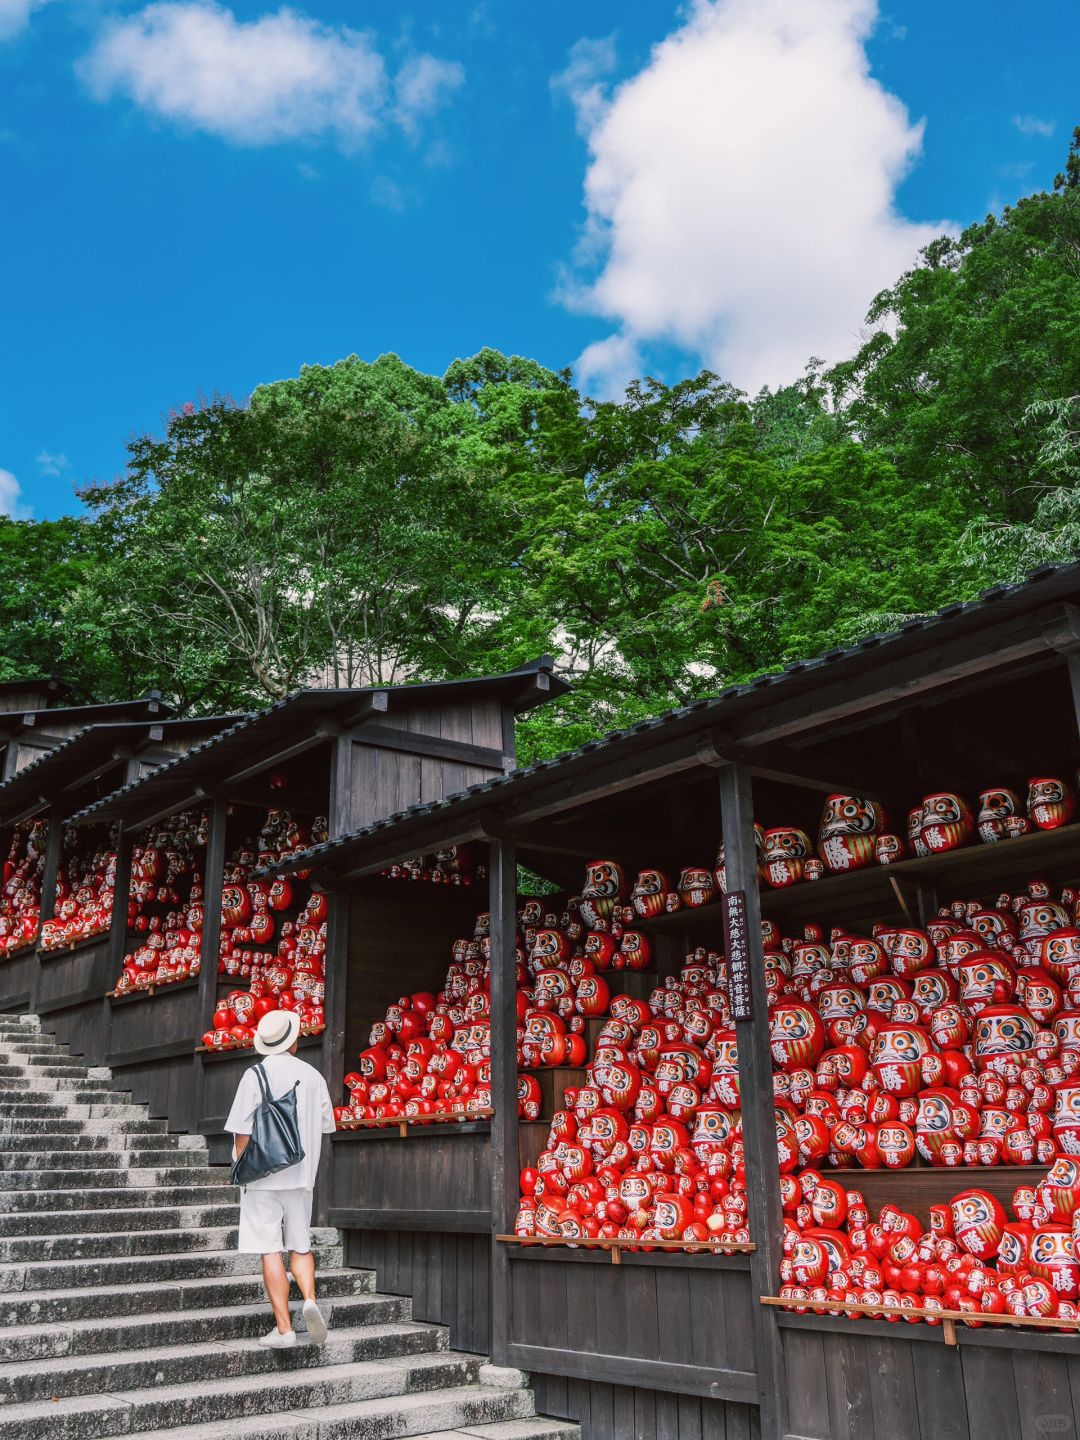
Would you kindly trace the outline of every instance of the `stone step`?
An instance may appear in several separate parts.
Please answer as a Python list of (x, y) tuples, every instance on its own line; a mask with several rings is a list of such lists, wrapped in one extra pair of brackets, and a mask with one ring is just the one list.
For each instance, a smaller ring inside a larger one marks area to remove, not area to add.
[(7, 1095), (21, 1091), (35, 1094), (74, 1093), (89, 1089), (114, 1089), (131, 1103), (130, 1091), (125, 1090), (107, 1074), (93, 1078), (85, 1078), (77, 1076), (36, 1076), (32, 1083), (24, 1077), (0, 1077), (0, 1095)]
[(25, 1135), (81, 1134), (163, 1134), (167, 1132), (166, 1122), (162, 1120), (153, 1120), (141, 1117), (129, 1119), (91, 1116), (86, 1119), (48, 1119), (20, 1118), (6, 1119), (0, 1110), (0, 1134)]
[[(217, 1340), (165, 1347), (158, 1344), (137, 1349), (64, 1359), (50, 1358), (12, 1366), (0, 1366), (0, 1404), (22, 1404), (59, 1397), (98, 1395), (198, 1382), (210, 1386), (244, 1376), (262, 1375), (433, 1353), (448, 1350), (447, 1332), (441, 1327), (405, 1321), (341, 1328), (334, 1326), (321, 1352), (301, 1334), (296, 1348), (282, 1354), (265, 1349), (255, 1337), (233, 1340), (226, 1348)], [(264, 1333), (271, 1327), (267, 1312), (263, 1314)]]
[[(0, 1080), (0, 1104), (5, 1104), (11, 1100), (23, 1100), (28, 1103), (79, 1104), (105, 1103), (118, 1104), (134, 1104), (130, 1092), (109, 1085), (107, 1080), (47, 1080), (29, 1087), (20, 1080)], [(138, 1106), (139, 1115), (145, 1115), (145, 1106)]]
[[(235, 1248), (238, 1234), (237, 1225), (227, 1226), (200, 1226), (189, 1229), (116, 1230), (111, 1232), (54, 1234), (40, 1233), (0, 1239), (0, 1265), (27, 1262), (114, 1258), (221, 1251)], [(314, 1248), (318, 1251), (337, 1243), (337, 1231), (316, 1229), (312, 1231)]]
[(205, 1136), (180, 1133), (162, 1134), (155, 1132), (148, 1135), (117, 1135), (98, 1133), (85, 1134), (81, 1133), (45, 1136), (24, 1136), (0, 1135), (0, 1156), (11, 1153), (23, 1153), (31, 1149), (51, 1154), (68, 1153), (116, 1153), (122, 1151), (189, 1151), (206, 1155), (207, 1149)]
[[(5, 1216), (10, 1213), (39, 1211), (129, 1208), (138, 1204), (145, 1191), (142, 1187), (124, 1186), (94, 1189), (84, 1188), (14, 1191), (0, 1194), (0, 1233), (4, 1233)], [(236, 1193), (232, 1188), (184, 1183), (156, 1190), (151, 1198), (154, 1207), (199, 1206), (214, 1203), (214, 1197), (221, 1196), (224, 1203), (237, 1204)]]
[(5, 1117), (29, 1119), (73, 1119), (106, 1118), (111, 1115), (121, 1118), (146, 1118), (145, 1111), (135, 1110), (124, 1095), (118, 1092), (97, 1091), (81, 1094), (73, 1101), (52, 1093), (46, 1098), (21, 1098), (9, 1103), (0, 1095), (0, 1108)]
[[(220, 1346), (264, 1335), (273, 1323), (264, 1297), (255, 1302), (185, 1312), (155, 1312), (133, 1317), (127, 1315), (61, 1324), (12, 1326), (0, 1332), (0, 1374), (5, 1363), (79, 1356), (108, 1355), (118, 1351), (151, 1348), (155, 1350), (211, 1341)], [(327, 1298), (320, 1279), (320, 1305), (335, 1331), (351, 1327), (399, 1323), (412, 1319), (410, 1298), (366, 1293)], [(299, 1333), (304, 1329), (299, 1303), (292, 1305), (293, 1324)]]
[(97, 1169), (119, 1171), (149, 1167), (208, 1167), (207, 1150), (151, 1149), (109, 1151), (104, 1149), (86, 1152), (37, 1148), (20, 1152), (0, 1152), (0, 1189), (5, 1187), (7, 1174), (30, 1170), (90, 1170)]
[(24, 1080), (32, 1083), (35, 1079), (60, 1078), (76, 1079), (107, 1078), (103, 1075), (94, 1076), (93, 1072), (96, 1067), (89, 1067), (78, 1060), (69, 1060), (56, 1056), (25, 1056), (16, 1060), (0, 1061), (0, 1076), (13, 1080)]
[[(187, 1311), (219, 1307), (228, 1303), (248, 1304), (264, 1298), (261, 1276), (243, 1274), (175, 1280), (151, 1285), (139, 1284), (0, 1294), (0, 1325), (52, 1324), (65, 1321), (84, 1320), (92, 1322), (101, 1317), (142, 1314), (170, 1308)], [(339, 1268), (318, 1274), (318, 1290), (329, 1298), (371, 1291), (375, 1287), (371, 1273)]]
[(219, 1202), (216, 1192), (207, 1192), (205, 1204), (132, 1209), (122, 1208), (87, 1210), (75, 1207), (70, 1210), (50, 1210), (0, 1213), (0, 1237), (107, 1234), (119, 1231), (155, 1231), (169, 1229), (193, 1230), (202, 1227), (236, 1226), (240, 1206), (223, 1198)]
[(24, 1170), (5, 1170), (0, 1176), (0, 1207), (8, 1195), (22, 1191), (50, 1189), (53, 1185), (69, 1189), (81, 1184), (100, 1189), (120, 1187), (143, 1189), (180, 1184), (196, 1186), (227, 1186), (231, 1183), (228, 1167), (190, 1166), (173, 1164), (167, 1167), (110, 1169), (100, 1168), (82, 1169), (75, 1168)]
[[(527, 1440), (570, 1440), (580, 1436), (578, 1428), (536, 1417), (527, 1391), (509, 1391), (495, 1387), (480, 1386), (406, 1395), (389, 1402), (385, 1400), (365, 1401), (309, 1409), (289, 1415), (258, 1416), (223, 1423), (181, 1427), (168, 1432), (171, 1440), (402, 1440), (408, 1436), (421, 1440)], [(130, 1440), (152, 1440), (146, 1432), (130, 1432)]]
[[(241, 1254), (232, 1249), (215, 1251), (64, 1260), (40, 1260), (16, 1264), (0, 1265), (0, 1291), (5, 1294), (74, 1289), (103, 1286), (151, 1285), (182, 1280), (253, 1275), (260, 1273), (261, 1259), (259, 1255)], [(340, 1267), (344, 1261), (341, 1245), (330, 1245), (321, 1252), (320, 1259), (325, 1268)]]
[[(354, 1406), (362, 1402), (403, 1398), (475, 1384), (480, 1358), (437, 1351), (428, 1355), (382, 1360), (241, 1376), (209, 1388), (198, 1381), (139, 1390), (11, 1405), (0, 1408), (0, 1440), (91, 1440), (139, 1431), (167, 1432), (176, 1426), (198, 1426), (257, 1415), (275, 1415), (326, 1406)], [(517, 1398), (517, 1415), (530, 1402), (526, 1391), (503, 1391), (504, 1417), (507, 1399)]]

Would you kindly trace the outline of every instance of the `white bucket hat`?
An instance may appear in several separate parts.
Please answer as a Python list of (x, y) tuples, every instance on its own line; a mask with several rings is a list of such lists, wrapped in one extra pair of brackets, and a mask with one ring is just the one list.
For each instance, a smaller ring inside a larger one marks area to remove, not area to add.
[(301, 1023), (299, 1015), (292, 1011), (277, 1010), (266, 1013), (258, 1023), (254, 1037), (254, 1049), (262, 1055), (269, 1056), (284, 1053), (290, 1050), (300, 1033)]

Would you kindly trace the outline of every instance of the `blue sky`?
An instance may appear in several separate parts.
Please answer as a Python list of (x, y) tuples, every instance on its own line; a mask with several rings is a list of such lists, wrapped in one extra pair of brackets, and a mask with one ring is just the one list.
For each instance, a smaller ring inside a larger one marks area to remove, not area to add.
[(580, 368), (593, 392), (614, 390), (642, 369), (671, 380), (708, 362), (745, 387), (791, 378), (811, 352), (834, 358), (854, 345), (867, 302), (943, 222), (959, 226), (1052, 179), (1080, 117), (1069, 6), (1062, 3), (894, 3), (877, 11), (868, 0), (701, 0), (695, 6), (457, 1), (310, 0), (282, 18), (272, 4), (183, 0), (149, 7), (115, 0), (0, 0), (0, 504), (40, 519), (76, 509), (75, 485), (116, 475), (130, 434), (159, 428), (168, 409), (219, 390), (243, 397), (256, 385), (355, 352), (368, 359), (390, 349), (429, 372), (486, 345)]

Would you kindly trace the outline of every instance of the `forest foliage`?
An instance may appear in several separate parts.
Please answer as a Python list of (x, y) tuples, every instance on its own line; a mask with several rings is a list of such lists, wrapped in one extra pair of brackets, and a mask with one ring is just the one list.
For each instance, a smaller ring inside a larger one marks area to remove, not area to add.
[(187, 713), (262, 705), (303, 684), (360, 685), (498, 671), (551, 651), (575, 691), (522, 726), (521, 751), (531, 758), (933, 609), (1080, 551), (1080, 129), (1055, 185), (926, 248), (916, 265), (873, 301), (859, 352), (829, 370), (813, 358), (797, 383), (750, 397), (708, 372), (672, 385), (642, 379), (617, 404), (580, 395), (570, 374), (491, 350), (454, 362), (442, 378), (419, 373), (391, 353), (368, 364), (355, 356), (258, 389), (244, 405), (218, 397), (169, 415), (163, 434), (132, 440), (123, 477), (84, 489), (82, 516), (45, 522), (0, 520), (0, 678), (58, 672), (83, 696), (109, 700), (157, 687)]

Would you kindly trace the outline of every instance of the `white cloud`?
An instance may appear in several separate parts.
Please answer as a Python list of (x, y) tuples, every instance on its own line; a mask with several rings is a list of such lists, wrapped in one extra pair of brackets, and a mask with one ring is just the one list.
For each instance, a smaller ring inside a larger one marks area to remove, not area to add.
[(442, 106), (450, 95), (464, 83), (464, 70), (460, 64), (439, 59), (429, 54), (418, 54), (408, 59), (395, 77), (396, 118), (406, 131), (415, 131), (419, 120), (429, 115)]
[(48, 0), (0, 0), (0, 43), (14, 39), (26, 29), (32, 12), (48, 2)]
[(1012, 124), (1023, 136), (1049, 138), (1054, 134), (1057, 122), (1044, 120), (1030, 114), (1028, 115), (1014, 115)]
[(864, 44), (876, 21), (875, 0), (694, 0), (683, 25), (655, 47), (645, 68), (606, 97), (580, 63), (585, 53), (578, 46), (558, 83), (576, 97), (591, 153), (585, 183), (585, 255), (599, 253), (599, 271), (590, 281), (562, 287), (564, 302), (617, 323), (617, 335), (588, 349), (579, 362), (582, 382), (609, 395), (617, 388), (629, 359), (649, 341), (674, 343), (747, 390), (794, 379), (812, 354), (833, 361), (853, 351), (871, 298), (910, 265), (920, 248), (947, 226), (910, 223), (895, 208), (895, 189), (921, 150), (922, 128), (871, 76)]
[(614, 35), (601, 39), (581, 39), (571, 47), (566, 68), (552, 77), (550, 83), (553, 92), (569, 99), (575, 109), (579, 134), (586, 136), (601, 119), (608, 103), (605, 81), (616, 68), (616, 48)]
[[(164, 119), (186, 125), (239, 145), (258, 145), (329, 136), (347, 150), (364, 141), (388, 116), (390, 92), (384, 61), (371, 36), (349, 28), (327, 26), (289, 7), (246, 23), (213, 0), (163, 0), (106, 26), (90, 53), (78, 69), (92, 94), (101, 101), (121, 94)], [(405, 62), (405, 106), (399, 118), (411, 128), (426, 106), (432, 109), (447, 93), (450, 69), (461, 79), (460, 68), (421, 54)]]
[(8, 470), (0, 468), (0, 514), (15, 519), (25, 518), (28, 512), (26, 508), (21, 502), (21, 487), (15, 476)]
[(35, 457), (35, 461), (42, 474), (52, 477), (59, 477), (62, 473), (70, 468), (70, 462), (64, 453), (56, 454), (43, 450)]

